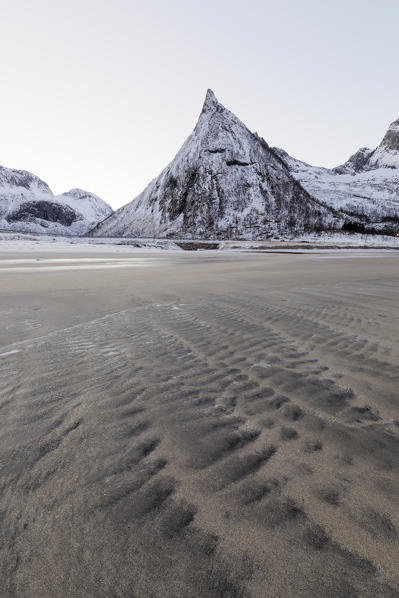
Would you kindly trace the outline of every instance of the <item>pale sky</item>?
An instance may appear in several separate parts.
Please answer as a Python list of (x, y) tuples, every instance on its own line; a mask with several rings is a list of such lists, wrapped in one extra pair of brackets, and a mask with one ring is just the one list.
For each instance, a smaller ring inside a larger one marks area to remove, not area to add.
[(390, 122), (399, 118), (399, 0), (284, 0), (142, 0), (0, 0), (0, 104), (1, 110), (0, 165), (28, 170), (43, 178), (57, 194), (77, 186), (98, 194), (116, 208), (130, 201), (170, 162), (195, 125), (208, 87), (213, 89), (220, 102), (235, 113), (251, 130), (256, 131), (270, 144), (280, 146), (295, 157), (319, 166), (338, 166), (361, 146), (377, 146)]

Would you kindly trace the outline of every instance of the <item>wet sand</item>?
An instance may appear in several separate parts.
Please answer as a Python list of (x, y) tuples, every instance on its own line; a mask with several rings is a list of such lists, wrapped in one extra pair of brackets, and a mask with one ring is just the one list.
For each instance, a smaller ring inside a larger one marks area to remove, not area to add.
[(397, 253), (368, 251), (300, 254), (182, 252), (69, 254), (45, 251), (34, 254), (0, 254), (0, 595), (9, 598), (113, 597), (150, 598), (398, 597), (399, 593), (399, 266)]

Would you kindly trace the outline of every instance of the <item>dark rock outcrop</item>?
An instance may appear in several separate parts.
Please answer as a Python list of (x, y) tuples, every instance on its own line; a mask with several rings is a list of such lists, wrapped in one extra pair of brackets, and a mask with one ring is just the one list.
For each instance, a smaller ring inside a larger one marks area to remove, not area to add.
[(10, 222), (29, 221), (37, 218), (49, 222), (56, 222), (64, 226), (69, 227), (78, 219), (76, 212), (71, 208), (69, 206), (53, 202), (41, 200), (41, 201), (26, 202), (19, 206), (17, 210), (7, 215), (7, 221)]

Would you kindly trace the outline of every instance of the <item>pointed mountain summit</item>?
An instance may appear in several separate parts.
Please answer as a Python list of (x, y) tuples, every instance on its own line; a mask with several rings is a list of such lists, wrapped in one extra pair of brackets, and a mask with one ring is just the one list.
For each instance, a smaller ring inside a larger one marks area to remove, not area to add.
[(389, 149), (394, 150), (399, 152), (399, 119), (390, 124), (389, 128), (382, 141), (381, 145), (383, 145)]
[(219, 103), (212, 90), (208, 90), (202, 110), (195, 128), (173, 160), (158, 177), (153, 180), (139, 196), (98, 225), (91, 233), (97, 236), (142, 236), (198, 238), (227, 238), (233, 234), (246, 238), (265, 238), (271, 235), (289, 232), (298, 233), (308, 230), (331, 226), (338, 221), (335, 213), (310, 196), (294, 178), (285, 164), (262, 138), (250, 132), (236, 116)]
[(390, 168), (399, 169), (399, 118), (390, 125), (382, 141), (370, 158), (369, 164), (370, 168)]
[(213, 91), (214, 90), (208, 89), (207, 92), (203, 107), (203, 112), (204, 112), (215, 109), (219, 104), (217, 99)]
[(390, 125), (381, 142), (376, 149), (371, 149), (367, 147), (361, 148), (349, 158), (347, 162), (338, 167), (334, 168), (334, 171), (339, 174), (353, 174), (383, 168), (388, 168), (399, 169), (399, 118)]

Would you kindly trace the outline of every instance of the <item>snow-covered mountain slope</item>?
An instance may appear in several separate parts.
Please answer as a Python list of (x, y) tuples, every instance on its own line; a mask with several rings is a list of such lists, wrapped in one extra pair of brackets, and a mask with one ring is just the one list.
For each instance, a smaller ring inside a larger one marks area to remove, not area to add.
[(380, 145), (374, 150), (367, 148), (360, 148), (344, 165), (331, 169), (312, 166), (294, 158), (279, 148), (273, 148), (287, 165), (293, 175), (311, 195), (317, 198), (327, 205), (346, 213), (347, 217), (356, 219), (368, 228), (392, 233), (398, 230), (399, 216), (399, 119), (391, 124)]
[(369, 168), (388, 168), (399, 169), (399, 119), (391, 124), (380, 145), (369, 158)]
[(138, 197), (97, 225), (91, 234), (98, 236), (178, 236), (182, 238), (227, 238), (233, 236), (244, 238), (264, 238), (271, 235), (289, 232), (298, 233), (340, 224), (340, 217), (308, 194), (290, 173), (286, 165), (262, 138), (250, 132), (238, 118), (219, 103), (212, 91), (208, 90), (202, 112), (195, 128), (174, 159), (158, 177), (154, 179)]
[(75, 189), (58, 196), (54, 195), (47, 184), (36, 176), (25, 171), (11, 169), (0, 166), (0, 229), (5, 230), (55, 234), (80, 235), (85, 233), (102, 220), (112, 213), (112, 208), (101, 199), (95, 195), (79, 189)]

